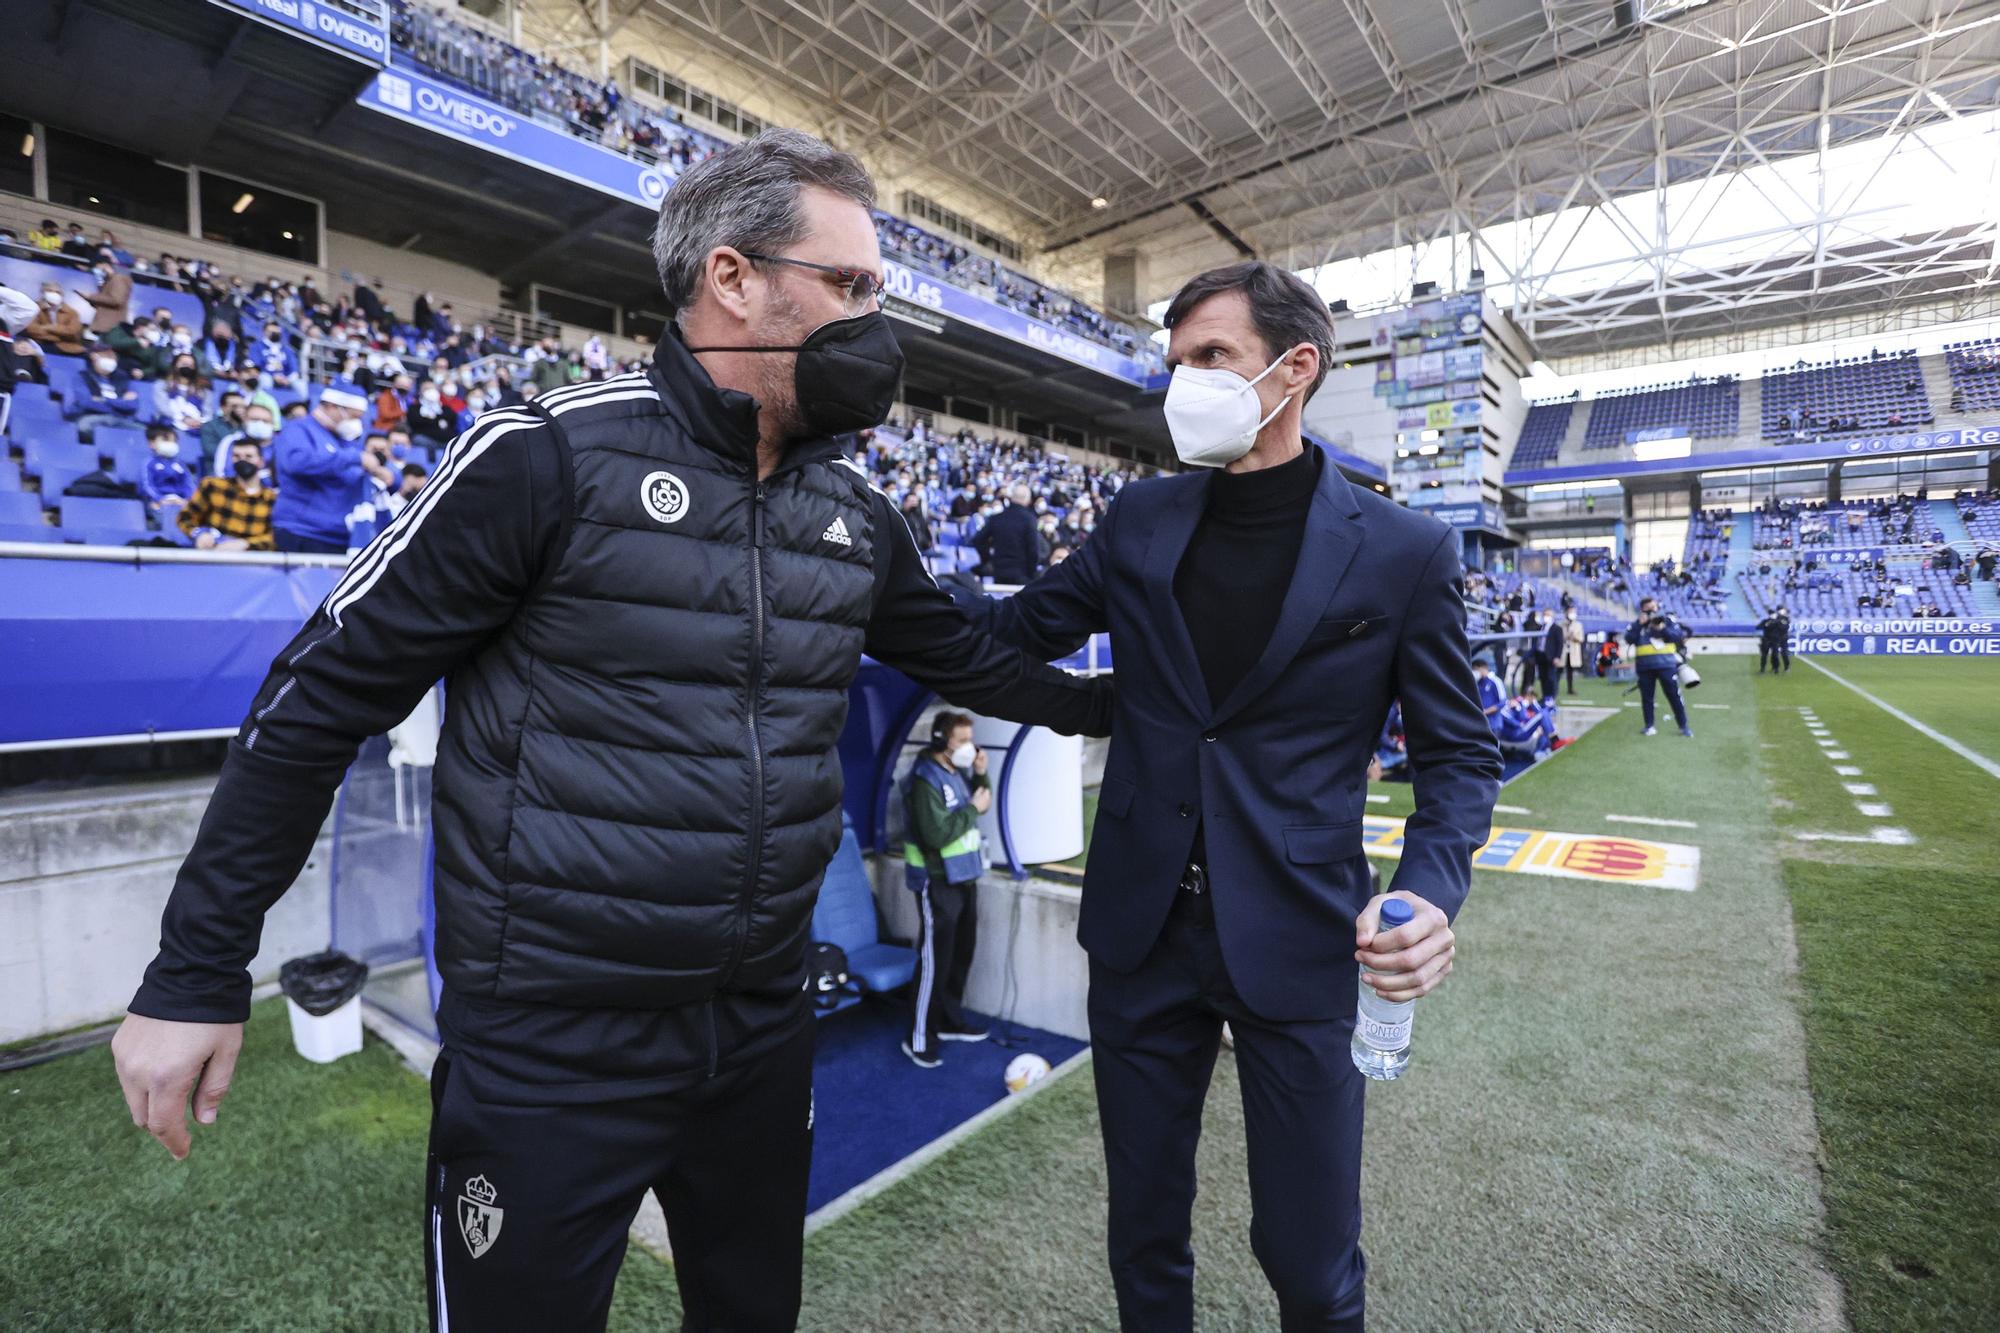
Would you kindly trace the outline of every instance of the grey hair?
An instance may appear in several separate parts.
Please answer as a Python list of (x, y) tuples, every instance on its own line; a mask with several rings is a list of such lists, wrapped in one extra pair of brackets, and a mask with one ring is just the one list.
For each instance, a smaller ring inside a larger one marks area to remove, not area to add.
[(802, 131), (774, 127), (727, 148), (691, 168), (671, 187), (662, 202), (653, 238), (653, 251), (662, 291), (671, 313), (677, 318), (697, 297), (709, 253), (721, 245), (757, 253), (776, 253), (796, 243), (806, 230), (799, 196), (806, 186), (822, 188), (872, 209), (875, 203), (874, 181), (856, 158)]
[(1331, 365), (1334, 348), (1333, 326), (1327, 302), (1298, 275), (1268, 262), (1252, 260), (1204, 272), (1189, 281), (1172, 300), (1162, 322), (1170, 331), (1207, 298), (1230, 291), (1242, 291), (1249, 305), (1253, 327), (1266, 345), (1267, 356), (1274, 359), (1302, 343), (1311, 343), (1319, 353), (1319, 371), (1303, 396), (1308, 401), (1322, 384)]
[(1015, 503), (1025, 507), (1032, 503), (1033, 496), (1031, 488), (1026, 483), (1017, 483), (1009, 490), (1009, 498)]

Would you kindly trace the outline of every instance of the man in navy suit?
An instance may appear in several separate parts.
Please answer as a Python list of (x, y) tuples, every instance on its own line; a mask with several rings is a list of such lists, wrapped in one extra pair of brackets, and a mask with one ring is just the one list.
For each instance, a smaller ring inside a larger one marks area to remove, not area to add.
[[(1123, 1328), (1151, 1332), (1191, 1329), (1195, 1142), (1222, 1026), (1230, 1023), (1243, 1090), (1253, 1206), (1252, 1247), (1277, 1295), (1284, 1329), (1361, 1329), (1365, 1269), (1359, 1245), (1363, 1078), (1350, 1059), (1359, 966), (1385, 999), (1409, 1000), (1431, 991), (1453, 966), (1452, 920), (1468, 892), (1470, 854), (1486, 840), (1501, 764), (1468, 668), (1457, 537), (1442, 524), (1350, 482), (1301, 432), (1302, 405), (1321, 382), (1334, 345), (1326, 305), (1301, 279), (1272, 265), (1252, 261), (1198, 276), (1171, 303), (1167, 418), (1180, 458), (1200, 469), (1127, 486), (1082, 549), (1009, 599), (981, 601), (976, 611), (994, 633), (1053, 660), (1108, 628), (1118, 657), (1116, 717), (1082, 901), (1079, 936), (1090, 958), (1094, 1067), (1109, 1170), (1109, 1257)], [(1371, 896), (1362, 840), (1366, 769), (1385, 716), (1400, 699), (1416, 798), (1390, 894)], [(1415, 907), (1410, 924), (1377, 934), (1380, 904), (1391, 895)]]

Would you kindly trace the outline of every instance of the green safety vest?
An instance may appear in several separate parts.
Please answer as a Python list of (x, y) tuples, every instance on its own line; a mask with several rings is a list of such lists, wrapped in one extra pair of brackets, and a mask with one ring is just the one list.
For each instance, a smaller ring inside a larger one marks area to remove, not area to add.
[[(963, 883), (976, 880), (986, 867), (981, 834), (976, 824), (962, 835), (935, 852), (943, 864), (944, 878), (947, 883)], [(971, 787), (957, 771), (938, 764), (927, 756), (917, 760), (907, 782), (925, 781), (940, 793), (948, 812), (972, 803)], [(905, 843), (906, 885), (912, 892), (922, 892), (929, 887), (930, 878), (924, 849), (912, 840)]]

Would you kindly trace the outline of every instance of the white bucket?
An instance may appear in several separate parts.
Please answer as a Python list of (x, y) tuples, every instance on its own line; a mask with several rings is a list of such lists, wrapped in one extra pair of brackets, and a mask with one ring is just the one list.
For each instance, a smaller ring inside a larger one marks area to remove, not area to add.
[(287, 996), (287, 1004), (295, 1047), (305, 1059), (318, 1063), (329, 1063), (363, 1048), (360, 997), (356, 995), (326, 1015), (314, 1017)]

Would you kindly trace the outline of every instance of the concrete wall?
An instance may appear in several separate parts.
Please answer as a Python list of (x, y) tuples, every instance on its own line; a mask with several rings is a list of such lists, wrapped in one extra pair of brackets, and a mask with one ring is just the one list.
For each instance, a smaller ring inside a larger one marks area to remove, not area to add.
[[(158, 947), (160, 915), (213, 787), (213, 779), (199, 778), (128, 784), (59, 794), (0, 799), (0, 1042), (33, 1037), (122, 1015)], [(285, 959), (324, 948), (330, 936), (327, 839), (324, 833), (301, 877), (268, 916), (252, 979), (270, 980)]]
[[(983, 876), (978, 891), (978, 938), (965, 1001), (973, 1010), (1087, 1041), (1088, 959), (1075, 937), (1082, 894), (1077, 886), (1034, 878), (1018, 883), (1003, 874)], [(915, 941), (920, 934), (920, 916), (915, 897), (904, 888), (901, 858), (869, 858), (887, 935)]]

